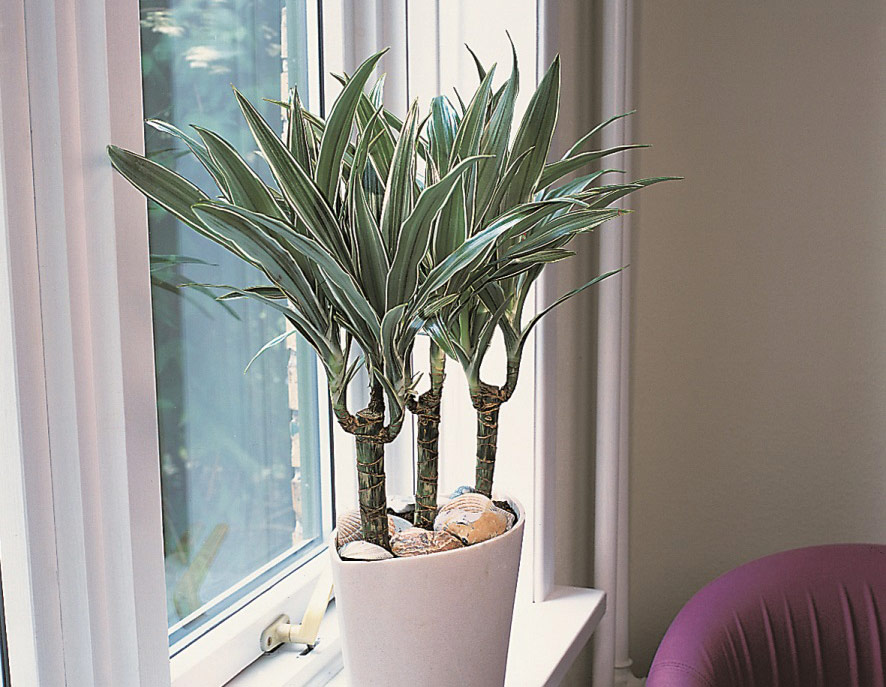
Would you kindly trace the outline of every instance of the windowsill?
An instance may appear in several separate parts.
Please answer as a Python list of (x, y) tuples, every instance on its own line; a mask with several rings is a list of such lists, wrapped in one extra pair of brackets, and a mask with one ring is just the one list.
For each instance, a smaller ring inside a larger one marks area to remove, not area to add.
[[(578, 654), (588, 641), (605, 612), (605, 595), (601, 590), (561, 586), (556, 588), (545, 602), (516, 607), (512, 629), (506, 685), (530, 685), (546, 686), (559, 684)], [(321, 687), (350, 687), (342, 673), (341, 642), (335, 606), (331, 604), (320, 630), (320, 640), (314, 651), (302, 656), (302, 646), (285, 645), (271, 655), (261, 657), (228, 683), (226, 687)]]

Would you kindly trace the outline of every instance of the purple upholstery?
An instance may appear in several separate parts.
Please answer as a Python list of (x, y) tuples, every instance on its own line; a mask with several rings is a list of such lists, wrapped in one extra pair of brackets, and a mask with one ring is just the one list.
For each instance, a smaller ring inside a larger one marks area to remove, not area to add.
[(886, 687), (886, 545), (847, 544), (804, 548), (764, 557), (733, 570), (704, 587), (682, 609), (669, 628), (655, 656), (646, 687)]

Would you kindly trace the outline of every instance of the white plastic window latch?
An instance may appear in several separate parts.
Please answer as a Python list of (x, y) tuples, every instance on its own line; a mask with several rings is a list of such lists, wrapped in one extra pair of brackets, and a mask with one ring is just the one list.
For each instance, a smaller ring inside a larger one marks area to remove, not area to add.
[(301, 622), (297, 624), (291, 624), (289, 615), (282, 614), (261, 632), (261, 648), (264, 653), (269, 653), (285, 643), (305, 644), (310, 651), (318, 642), (319, 628), (333, 593), (333, 586), (330, 571), (326, 571), (320, 575)]

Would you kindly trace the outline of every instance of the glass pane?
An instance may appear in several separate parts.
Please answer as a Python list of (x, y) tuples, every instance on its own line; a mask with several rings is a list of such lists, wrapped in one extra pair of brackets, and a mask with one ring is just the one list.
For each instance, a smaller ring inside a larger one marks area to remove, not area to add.
[[(309, 348), (294, 336), (264, 353), (244, 372), (248, 362), (264, 343), (288, 329), (283, 316), (254, 302), (214, 300), (213, 293), (201, 287), (178, 287), (189, 282), (243, 286), (268, 283), (260, 273), (180, 223), (152, 203), (149, 217), (168, 612), (172, 644), (239, 605), (255, 588), (321, 543), (315, 363)], [(306, 75), (306, 43), (304, 1), (258, 0), (141, 0), (144, 109), (146, 118), (160, 118), (196, 136), (191, 123), (212, 130), (228, 140), (267, 182), (271, 177), (243, 121), (230, 87), (232, 83), (258, 107), (267, 120), (282, 130), (282, 109), (261, 99), (280, 99), (289, 75), (303, 85)], [(147, 126), (146, 154), (194, 181), (212, 198), (220, 194), (211, 177), (178, 140)]]

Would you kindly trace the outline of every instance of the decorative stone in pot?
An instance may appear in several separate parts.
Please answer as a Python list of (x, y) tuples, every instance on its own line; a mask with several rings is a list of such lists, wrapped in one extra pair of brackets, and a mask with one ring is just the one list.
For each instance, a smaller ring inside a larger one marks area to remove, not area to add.
[[(360, 514), (359, 509), (353, 509), (343, 513), (338, 516), (336, 521), (337, 543), (339, 547), (352, 542), (360, 541), (362, 538)], [(388, 523), (389, 535), (392, 536), (397, 532), (411, 527), (411, 523), (400, 516), (388, 515)]]
[[(525, 519), (523, 508), (515, 499), (506, 499), (518, 516), (515, 525), (499, 536), (475, 544), (429, 554), (370, 561), (343, 561), (334, 545), (330, 546), (337, 609), (340, 615), (344, 660), (348, 683), (357, 687), (498, 687), (504, 684), (507, 657)], [(396, 535), (400, 539), (414, 536), (407, 530)]]
[(513, 524), (514, 518), (512, 514), (496, 506), (490, 498), (478, 493), (465, 493), (454, 498), (440, 508), (434, 523), (434, 530), (441, 533), (446, 532), (455, 537), (465, 545), (472, 545), (501, 535)]
[(431, 531), (414, 527), (396, 533), (391, 539), (391, 549), (394, 555), (401, 557), (430, 554), (460, 548), (464, 545), (458, 538), (444, 531)]

